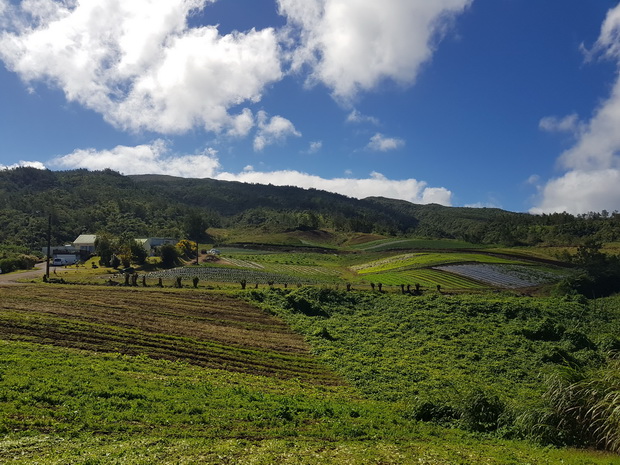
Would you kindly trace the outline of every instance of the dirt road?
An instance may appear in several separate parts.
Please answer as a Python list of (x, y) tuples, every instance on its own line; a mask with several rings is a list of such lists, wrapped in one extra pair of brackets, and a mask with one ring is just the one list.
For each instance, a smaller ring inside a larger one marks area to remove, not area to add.
[[(42, 277), (45, 272), (46, 263), (42, 262), (35, 265), (34, 270), (22, 271), (6, 274), (0, 274), (0, 285), (10, 285), (21, 284), (19, 281), (36, 279)], [(53, 267), (50, 266), (50, 272), (53, 272)]]

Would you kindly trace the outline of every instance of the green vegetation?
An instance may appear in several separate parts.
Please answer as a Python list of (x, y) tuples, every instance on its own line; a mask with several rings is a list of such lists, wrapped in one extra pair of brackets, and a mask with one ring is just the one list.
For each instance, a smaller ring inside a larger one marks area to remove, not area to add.
[[(0, 289), (0, 379), (0, 461), (9, 464), (41, 464), (248, 463), (349, 463), (496, 464), (551, 463), (608, 465), (620, 462), (617, 456), (566, 449), (541, 448), (524, 441), (474, 434), (416, 418), (433, 409), (417, 409), (409, 390), (399, 394), (397, 385), (378, 388), (388, 370), (387, 363), (367, 367), (368, 379), (348, 378), (352, 385), (309, 353), (307, 344), (281, 320), (239, 300), (233, 295), (192, 290), (107, 289), (85, 286), (20, 286)], [(294, 302), (298, 309), (322, 294), (331, 304), (321, 304), (324, 311), (341, 305), (343, 315), (358, 312), (350, 306), (361, 304), (360, 312), (369, 312), (368, 304), (374, 297), (396, 303), (402, 298), (304, 289), (292, 292), (272, 291), (242, 293), (291, 319), (298, 313), (281, 309), (281, 301)], [(341, 333), (326, 324), (338, 315), (327, 317), (304, 317), (323, 321), (308, 338), (321, 359), (328, 360), (321, 340), (338, 344), (344, 361), (337, 368), (348, 365), (354, 352), (362, 349), (357, 366), (372, 359), (362, 343), (346, 348), (345, 335), (355, 333), (345, 327)], [(495, 422), (478, 412), (489, 406), (504, 406), (503, 390), (512, 389), (504, 379), (496, 384), (500, 405), (488, 391), (467, 393), (468, 413), (459, 419), (472, 430), (487, 431)], [(448, 368), (447, 376), (458, 374), (458, 368), (441, 362), (426, 382), (438, 394), (437, 371)], [(387, 357), (392, 357), (378, 319), (370, 318), (379, 344), (384, 344)], [(393, 380), (398, 384), (405, 360), (395, 367)], [(540, 391), (540, 387), (527, 385), (516, 393)], [(470, 314), (484, 306), (466, 301)], [(483, 376), (481, 386), (491, 390), (492, 380)], [(575, 304), (569, 304), (558, 313), (572, 312)], [(430, 346), (438, 363), (439, 346)], [(461, 376), (455, 376), (454, 383), (466, 383)], [(609, 299), (601, 305), (617, 304)]]
[(351, 267), (356, 271), (361, 274), (389, 271), (424, 268), (451, 263), (467, 263), (474, 262), (478, 263), (523, 264), (524, 262), (499, 256), (464, 253), (409, 253), (411, 254), (398, 255)]
[(353, 245), (350, 247), (353, 249), (376, 252), (403, 249), (427, 249), (431, 250), (442, 249), (475, 249), (484, 248), (480, 244), (476, 244), (452, 239), (435, 240), (427, 239), (409, 239), (389, 238)]
[[(57, 172), (20, 168), (0, 171), (0, 267), (4, 272), (32, 266), (31, 252), (46, 243), (48, 212), (52, 218), (52, 243), (68, 243), (86, 228), (98, 234), (97, 255), (84, 264), (55, 269), (47, 284), (0, 287), (0, 463), (84, 464), (203, 463), (331, 463), (514, 464), (533, 463), (620, 464), (619, 456), (565, 448), (584, 447), (620, 452), (619, 392), (620, 312), (620, 257), (613, 255), (620, 240), (620, 213), (525, 215), (494, 209), (453, 208), (380, 198), (355, 199), (315, 190), (158, 176), (123, 176), (110, 170)], [(180, 243), (160, 248), (158, 257), (147, 257), (136, 236), (177, 237)], [(222, 251), (218, 256), (205, 254), (212, 246)], [(133, 265), (123, 275), (112, 269)]]
[[(620, 347), (620, 300), (616, 298), (592, 302), (562, 299), (497, 296), (449, 296), (433, 295), (414, 297), (391, 294), (343, 292), (326, 289), (304, 288), (288, 292), (251, 293), (249, 297), (268, 306), (309, 339), (317, 356), (369, 397), (377, 400), (403, 403), (412, 418), (457, 426), (475, 431), (494, 431), (501, 437), (541, 437), (534, 425), (523, 420), (533, 415), (538, 418), (550, 407), (542, 399), (546, 388), (540, 377), (570, 365), (585, 370), (602, 370), (609, 347)], [(553, 438), (548, 431), (544, 440), (558, 444), (583, 444), (558, 430)], [(618, 397), (617, 383), (608, 393)]]
[[(91, 172), (84, 170), (58, 172), (23, 167), (0, 171), (0, 244), (13, 244), (36, 250), (46, 243), (48, 214), (52, 215), (52, 243), (59, 244), (71, 241), (87, 227), (91, 233), (106, 232), (114, 236), (125, 234), (134, 237), (177, 237), (203, 242), (259, 244), (276, 244), (288, 246), (334, 248), (343, 245), (378, 251), (396, 248), (471, 248), (472, 244), (533, 245), (576, 247), (588, 238), (604, 242), (620, 241), (620, 214), (604, 212), (575, 216), (564, 213), (539, 216), (489, 209), (443, 207), (439, 205), (417, 205), (404, 201), (380, 198), (357, 199), (313, 189), (248, 184), (207, 179), (183, 179), (166, 176), (123, 176), (110, 170)], [(206, 227), (213, 228), (211, 238), (204, 233)], [(427, 239), (443, 239), (434, 244)], [(367, 242), (369, 238), (380, 242)]]
[(387, 272), (365, 275), (361, 278), (360, 282), (365, 283), (369, 282), (392, 286), (408, 285), (413, 286), (419, 284), (425, 291), (429, 289), (435, 290), (438, 285), (446, 290), (479, 289), (489, 287), (486, 285), (468, 278), (430, 269), (420, 269), (418, 270), (409, 270), (397, 272)]

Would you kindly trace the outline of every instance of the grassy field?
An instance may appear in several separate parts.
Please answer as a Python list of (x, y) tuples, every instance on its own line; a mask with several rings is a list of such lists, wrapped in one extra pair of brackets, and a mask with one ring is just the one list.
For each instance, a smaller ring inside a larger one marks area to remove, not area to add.
[[(400, 322), (406, 326), (391, 328), (404, 316), (395, 304), (405, 297), (333, 292), (342, 316), (310, 317), (283, 309), (280, 304), (289, 292), (264, 290), (235, 294), (190, 289), (170, 290), (57, 285), (31, 285), (0, 288), (0, 462), (10, 464), (136, 464), (157, 463), (322, 464), (326, 463), (443, 464), (620, 464), (619, 457), (597, 452), (539, 447), (532, 443), (473, 433), (415, 419), (410, 389), (400, 394), (402, 373), (424, 369), (411, 357), (424, 355), (422, 349), (402, 352), (403, 358), (395, 365), (396, 344), (386, 345), (401, 330), (411, 338), (416, 332), (416, 319)], [(432, 374), (446, 369), (454, 375), (459, 369), (441, 358), (441, 344), (431, 344), (431, 332), (456, 339), (467, 318), (459, 318), (457, 326), (450, 323), (456, 311), (473, 318), (484, 306), (468, 303), (462, 311), (456, 303), (448, 313), (429, 303), (428, 315), (438, 313), (434, 326), (424, 329), (425, 336), (407, 347), (424, 343), (436, 361), (427, 365)], [(294, 299), (313, 300), (307, 289), (290, 292)], [(302, 338), (273, 312), (279, 313), (306, 336)], [(425, 384), (439, 390), (440, 382), (428, 375)], [(354, 329), (355, 317), (365, 315), (366, 325)], [(357, 371), (344, 368), (357, 353)], [(488, 337), (503, 334), (504, 328), (487, 329)], [(505, 310), (489, 320), (499, 324), (507, 315)], [(366, 336), (367, 344), (355, 343), (354, 333)], [(422, 320), (425, 311), (421, 307), (410, 316)], [(250, 297), (268, 311), (243, 301)], [(324, 327), (335, 337), (332, 342), (320, 330)], [(384, 301), (373, 314), (374, 298)], [(308, 324), (290, 318), (296, 315), (308, 319)], [(393, 378), (387, 377), (389, 363), (393, 364)], [(452, 355), (464, 365), (469, 358)], [(510, 388), (499, 382), (497, 392)], [(383, 352), (386, 362), (377, 363)]]

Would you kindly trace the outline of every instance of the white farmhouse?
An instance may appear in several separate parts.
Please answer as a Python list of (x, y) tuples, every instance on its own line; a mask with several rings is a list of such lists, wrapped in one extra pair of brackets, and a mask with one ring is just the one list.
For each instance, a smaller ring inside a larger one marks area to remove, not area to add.
[(82, 234), (77, 237), (73, 242), (73, 246), (78, 250), (83, 253), (89, 253), (87, 254), (95, 253), (95, 243), (97, 236), (95, 235)]

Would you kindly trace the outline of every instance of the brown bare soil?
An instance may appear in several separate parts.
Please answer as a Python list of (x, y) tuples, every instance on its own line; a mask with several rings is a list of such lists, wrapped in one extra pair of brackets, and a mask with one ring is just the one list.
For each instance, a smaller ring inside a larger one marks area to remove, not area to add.
[(151, 357), (185, 361), (204, 366), (287, 378), (297, 377), (322, 383), (332, 384), (340, 382), (336, 376), (318, 363), (309, 353), (309, 348), (300, 336), (293, 332), (279, 319), (237, 298), (223, 294), (189, 290), (134, 289), (85, 286), (30, 285), (22, 286), (0, 287), (0, 338), (21, 340), (105, 352), (118, 352), (128, 354), (145, 354)]

